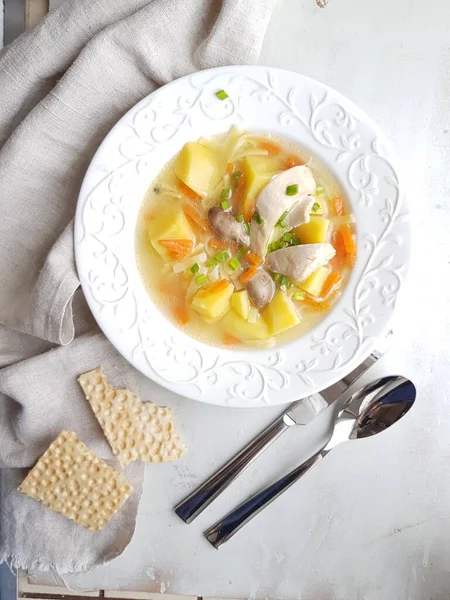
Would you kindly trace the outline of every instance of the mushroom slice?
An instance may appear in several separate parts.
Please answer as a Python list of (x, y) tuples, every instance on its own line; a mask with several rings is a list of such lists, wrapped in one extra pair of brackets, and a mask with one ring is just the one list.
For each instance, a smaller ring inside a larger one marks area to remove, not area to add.
[[(281, 216), (286, 212), (288, 213), (299, 203), (304, 205), (303, 209), (305, 213), (310, 204), (310, 200), (305, 201), (305, 197), (314, 194), (316, 190), (316, 183), (310, 169), (305, 166), (296, 166), (281, 173), (272, 178), (259, 194), (256, 204), (256, 210), (259, 214), (261, 223), (253, 221), (251, 226), (250, 243), (251, 250), (263, 258), (266, 254), (268, 246), (277, 223)], [(286, 194), (287, 186), (297, 185), (297, 191), (295, 195)], [(307, 218), (305, 222), (309, 222), (309, 214)]]
[(264, 269), (259, 269), (258, 271), (246, 284), (247, 291), (250, 298), (254, 305), (259, 309), (264, 308), (273, 299), (276, 289), (275, 283), (270, 275)]
[(328, 243), (317, 243), (315, 244), (306, 244), (284, 248), (273, 252), (268, 255), (266, 259), (266, 265), (271, 271), (285, 275), (295, 282), (300, 283), (304, 281), (318, 269), (334, 257), (336, 252), (333, 246)]
[(248, 234), (246, 233), (242, 223), (238, 222), (231, 212), (225, 212), (217, 206), (215, 206), (209, 209), (208, 214), (209, 222), (216, 236), (223, 240), (236, 242), (248, 246), (250, 241)]

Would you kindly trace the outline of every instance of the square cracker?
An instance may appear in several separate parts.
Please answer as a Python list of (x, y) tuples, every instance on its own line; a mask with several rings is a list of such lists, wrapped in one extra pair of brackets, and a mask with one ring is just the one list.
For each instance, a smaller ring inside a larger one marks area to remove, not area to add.
[(119, 473), (98, 457), (70, 431), (63, 431), (49, 447), (19, 486), (18, 491), (41, 502), (49, 508), (63, 515), (93, 532), (101, 530), (120, 508), (132, 493), (132, 488), (123, 475)]
[(135, 393), (127, 389), (116, 389), (108, 383), (101, 366), (80, 376), (78, 380), (102, 428), (114, 454), (118, 456), (122, 466), (126, 466), (131, 462), (138, 459), (149, 462), (175, 461), (186, 452), (186, 448), (180, 439), (171, 419), (172, 412), (170, 408), (161, 407), (149, 402), (142, 402)]

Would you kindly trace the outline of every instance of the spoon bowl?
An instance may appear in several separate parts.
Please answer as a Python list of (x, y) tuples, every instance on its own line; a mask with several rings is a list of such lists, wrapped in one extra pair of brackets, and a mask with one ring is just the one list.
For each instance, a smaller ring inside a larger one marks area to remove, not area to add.
[(416, 398), (416, 388), (410, 380), (402, 376), (386, 376), (369, 383), (350, 397), (339, 411), (334, 425), (332, 437), (321, 452), (325, 455), (335, 446), (345, 441), (366, 438), (384, 431), (399, 420), (410, 410)]

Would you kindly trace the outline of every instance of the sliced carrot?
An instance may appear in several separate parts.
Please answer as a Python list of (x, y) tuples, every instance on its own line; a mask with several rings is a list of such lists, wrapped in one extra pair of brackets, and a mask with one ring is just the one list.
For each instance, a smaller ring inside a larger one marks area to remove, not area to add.
[(169, 249), (180, 250), (184, 251), (193, 248), (193, 244), (192, 240), (188, 239), (174, 239), (157, 240), (159, 244)]
[(213, 284), (212, 286), (205, 290), (205, 295), (207, 295), (217, 293), (223, 291), (227, 289), (229, 285), (228, 281), (225, 279), (221, 279)]
[(193, 190), (182, 181), (178, 178), (177, 184), (180, 191), (184, 196), (193, 201), (199, 203), (202, 199), (202, 197)]
[(335, 212), (336, 216), (342, 216), (344, 213), (344, 204), (342, 199), (340, 196), (336, 196), (331, 199), (331, 202)]
[(252, 266), (240, 276), (240, 282), (245, 283), (252, 279), (256, 274), (258, 269), (254, 266)]
[(175, 318), (179, 324), (184, 325), (190, 320), (190, 317), (184, 301), (180, 302), (182, 301), (176, 303), (173, 307), (173, 313)]
[(254, 253), (249, 253), (245, 255), (245, 260), (251, 265), (256, 266), (256, 267), (261, 265), (263, 261), (261, 257)]
[(182, 204), (182, 208), (187, 217), (203, 232), (210, 232), (210, 227), (208, 222), (204, 216), (201, 212), (197, 207), (193, 205), (188, 203)]
[(256, 202), (256, 198), (251, 200), (247, 200), (243, 210), (243, 214), (245, 222), (249, 224), (252, 219), (253, 215), (255, 211)]
[(230, 175), (235, 171), (234, 164), (235, 163), (229, 162), (226, 166), (227, 173)]
[(330, 264), (334, 270), (341, 271), (346, 265), (347, 257), (343, 241), (342, 236), (339, 230), (333, 232), (332, 238), (331, 242), (336, 252), (335, 256), (331, 259)]
[(267, 150), (269, 155), (274, 155), (279, 154), (281, 149), (279, 145), (272, 142), (267, 141), (263, 140), (259, 145), (261, 149), (266, 150)]
[(310, 307), (316, 310), (321, 311), (330, 310), (332, 306), (331, 305), (330, 303), (324, 301), (318, 302), (307, 296), (301, 301), (301, 302), (309, 307)]
[(303, 163), (300, 158), (294, 155), (291, 155), (287, 157), (287, 158), (284, 166), (285, 170), (292, 168), (296, 166), (302, 165)]
[(245, 207), (242, 207), (243, 203), (243, 198), (245, 183), (245, 177), (243, 174), (234, 182), (235, 186), (233, 190), (232, 200), (232, 204), (234, 213), (245, 213)]
[(211, 238), (209, 241), (209, 245), (211, 249), (218, 250), (226, 250), (230, 247), (230, 243), (224, 241), (217, 238)]
[(345, 248), (346, 254), (356, 254), (356, 245), (349, 225), (343, 225), (340, 230), (342, 237), (343, 243)]
[(226, 332), (224, 332), (222, 337), (222, 341), (224, 345), (233, 345), (240, 344), (240, 340), (237, 338)]
[(189, 254), (193, 249), (193, 241), (188, 239), (169, 239), (167, 240), (158, 240), (159, 244), (168, 250), (170, 257), (176, 260), (183, 258)]
[(321, 293), (322, 298), (327, 297), (329, 293), (333, 290), (337, 288), (340, 284), (342, 280), (342, 275), (336, 271), (332, 271), (328, 276), (322, 288)]
[(357, 255), (354, 253), (348, 253), (346, 257), (346, 265), (348, 268), (352, 268), (355, 266), (357, 258)]

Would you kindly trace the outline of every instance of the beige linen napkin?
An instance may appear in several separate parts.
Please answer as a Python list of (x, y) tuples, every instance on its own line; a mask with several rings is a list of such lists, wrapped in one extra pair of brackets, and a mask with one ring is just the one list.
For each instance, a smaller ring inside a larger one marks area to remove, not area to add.
[(90, 533), (14, 491), (26, 471), (63, 428), (74, 429), (82, 441), (107, 460), (114, 458), (76, 382), (77, 375), (102, 363), (112, 384), (135, 387), (134, 371), (98, 332), (81, 294), (73, 257), (72, 220), (81, 182), (92, 155), (110, 128), (130, 107), (161, 84), (196, 70), (220, 65), (255, 62), (275, 0), (72, 0), (65, 3), (40, 25), (0, 52), (0, 368), (0, 472), (0, 562), (9, 558), (13, 567), (54, 569), (61, 573), (90, 568), (120, 554), (132, 538), (144, 471), (143, 464), (133, 464), (124, 471), (136, 491), (113, 521), (99, 533)]

